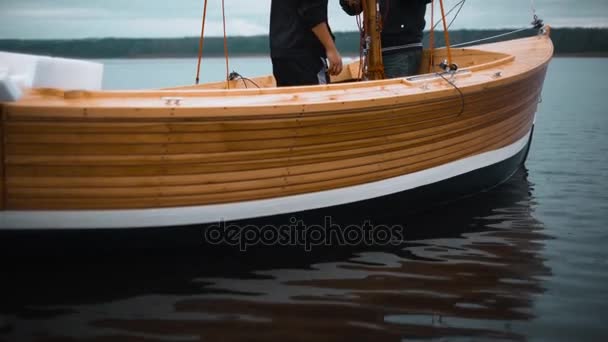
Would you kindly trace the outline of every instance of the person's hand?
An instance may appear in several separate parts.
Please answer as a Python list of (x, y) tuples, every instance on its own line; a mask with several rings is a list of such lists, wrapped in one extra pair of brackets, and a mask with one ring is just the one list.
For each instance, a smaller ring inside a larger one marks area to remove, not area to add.
[(327, 51), (326, 50), (327, 58), (329, 63), (328, 72), (329, 74), (334, 76), (340, 74), (343, 68), (342, 62), (342, 58), (340, 54), (337, 49), (331, 49)]

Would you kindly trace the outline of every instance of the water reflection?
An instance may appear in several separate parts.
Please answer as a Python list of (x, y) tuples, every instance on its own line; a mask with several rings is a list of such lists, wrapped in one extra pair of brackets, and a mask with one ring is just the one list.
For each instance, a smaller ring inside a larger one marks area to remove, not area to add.
[(524, 339), (523, 335), (511, 325), (534, 318), (533, 305), (535, 295), (543, 292), (542, 279), (551, 273), (541, 256), (544, 240), (543, 225), (534, 216), (534, 201), (525, 171), (520, 171), (507, 183), (487, 193), (403, 218), (409, 233), (409, 241), (400, 247), (382, 248), (316, 248), (310, 254), (296, 248), (258, 248), (243, 254), (233, 249), (222, 248), (144, 255), (140, 254), (117, 258), (106, 257), (92, 261), (67, 260), (39, 263), (16, 267), (9, 271), (9, 297), (0, 310), (0, 338), (15, 340), (34, 339), (157, 340), (373, 340), (399, 341), (403, 339), (450, 338)]

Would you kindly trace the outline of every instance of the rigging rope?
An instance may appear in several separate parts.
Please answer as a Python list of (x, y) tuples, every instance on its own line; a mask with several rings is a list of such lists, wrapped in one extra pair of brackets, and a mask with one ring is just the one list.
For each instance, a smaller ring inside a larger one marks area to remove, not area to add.
[[(434, 60), (435, 38), (434, 40), (435, 29), (440, 23), (444, 22), (444, 34), (447, 33), (449, 34), (449, 29), (455, 21), (465, 4), (467, 0), (462, 0), (457, 3), (446, 13), (442, 13), (442, 18), (435, 22), (434, 18), (435, 8), (435, 4), (433, 0), (431, 2), (431, 21), (432, 25), (429, 31), (425, 35), (429, 34), (430, 49), (429, 66), (429, 72), (433, 71), (434, 64)], [(445, 21), (448, 15), (450, 15), (457, 7), (458, 9), (456, 13), (450, 22), (447, 26), (447, 30), (445, 27)], [(449, 47), (448, 49), (448, 54), (450, 54)], [(449, 62), (448, 65), (452, 65)]]
[[(362, 35), (363, 35), (362, 41), (364, 45), (363, 53), (364, 57), (364, 64), (362, 70), (362, 78), (367, 78), (367, 76), (369, 65), (369, 45), (368, 36), (370, 31), (369, 24), (362, 12), (362, 23), (363, 31)], [(367, 0), (363, 0), (361, 5), (363, 10), (367, 11)], [(374, 0), (368, 0), (371, 1), (376, 1)]]
[(454, 8), (456, 8), (456, 6), (460, 5), (460, 6), (452, 19), (448, 26), (448, 30), (451, 27), (460, 13), (466, 2), (466, 0), (462, 0), (453, 7), (447, 14), (448, 16), (452, 10), (453, 11)]
[[(543, 22), (536, 14), (536, 10), (534, 0), (531, 0), (531, 4), (533, 19), (532, 28), (528, 27), (508, 32), (501, 34), (472, 41), (452, 45), (451, 47), (458, 47), (466, 45), (473, 44), (495, 39), (532, 29), (541, 29), (543, 26)], [(464, 113), (465, 107), (465, 98), (461, 89), (453, 82), (449, 79), (445, 77), (442, 73), (436, 72), (435, 74), (440, 77), (454, 88), (459, 94), (461, 102), (461, 108), (458, 116)], [(447, 28), (451, 27), (452, 24), (462, 9), (466, 0), (463, 0), (454, 6), (447, 14), (449, 15), (450, 12), (460, 4), (460, 7), (448, 26)], [(434, 33), (434, 29), (437, 24), (435, 24), (431, 29), (431, 61), (433, 57), (433, 43), (432, 38)], [(450, 47), (449, 42), (446, 37), (446, 44), (448, 55), (450, 54)], [(442, 19), (445, 29), (445, 15), (442, 7)], [(432, 2), (432, 9), (434, 12), (433, 4), (434, 4), (434, 0)], [(433, 18), (433, 11), (430, 17)], [(441, 0), (439, 4), (443, 5)], [(432, 69), (432, 61), (430, 66)], [(430, 20), (433, 22), (433, 19)]]
[(523, 28), (501, 34), (476, 40), (452, 45), (452, 47), (459, 47), (471, 44), (473, 44), (490, 40), (514, 34), (528, 30), (529, 30), (535, 27), (529, 28), (528, 26), (527, 28)]
[[(203, 15), (201, 29), (201, 33), (199, 41), (198, 59), (196, 77), (195, 82), (198, 86), (200, 80), (200, 76), (201, 64), (203, 55), (204, 39), (204, 34), (205, 30), (208, 0), (205, 0), (204, 3)], [(223, 30), (224, 47), (224, 51), (226, 68), (226, 85), (227, 89), (230, 89), (229, 59), (227, 41), (226, 21), (225, 12), (225, 4), (224, 0), (221, 1), (222, 8)]]
[[(454, 5), (447, 13), (444, 13), (442, 7), (442, 18), (435, 22), (434, 18), (435, 8), (435, 0), (431, 0), (431, 23), (433, 24), (430, 29), (425, 35), (430, 34), (429, 38), (430, 48), (429, 46), (430, 55), (429, 72), (432, 72), (432, 68), (434, 67), (435, 33), (435, 29), (440, 23), (444, 22), (444, 30), (446, 34), (448, 30), (453, 24), (461, 12), (467, 0), (461, 0)], [(489, 37), (467, 42), (449, 45), (449, 37), (446, 46), (448, 50), (448, 55), (450, 55), (449, 49), (487, 41), (515, 34), (531, 29), (528, 27)], [(361, 34), (360, 55), (360, 60), (359, 79), (361, 79), (364, 67), (363, 59), (364, 55), (365, 38), (364, 35), (365, 29), (362, 24), (361, 16), (356, 16), (357, 25)], [(535, 0), (531, 0), (531, 9), (534, 21), (532, 23), (533, 28), (540, 29), (543, 24), (536, 14)], [(447, 17), (458, 8), (458, 9), (448, 25), (446, 30), (445, 28), (445, 22)], [(366, 0), (362, 0), (364, 3)]]
[(197, 66), (197, 70), (196, 77), (195, 81), (198, 86), (199, 83), (200, 71), (202, 58), (203, 50), (204, 34), (206, 18), (207, 9), (207, 5), (208, 1), (206, 0), (204, 1), (203, 20), (202, 18), (201, 35), (199, 41), (198, 61)]
[[(433, 25), (430, 30), (429, 45), (429, 72), (432, 72), (434, 64), (434, 28), (435, 26)], [(431, 23), (434, 23), (434, 1), (436, 0), (432, 0), (431, 3)]]
[[(456, 7), (460, 5), (461, 6), (465, 4), (463, 3), (467, 1), (465, 0), (461, 0), (452, 7), (446, 14), (446, 16), (449, 16), (456, 8)], [(443, 21), (440, 19), (433, 23), (432, 29), (434, 29)], [(452, 20), (451, 24), (452, 23), (453, 23), (456, 18), (456, 15)], [(450, 24), (448, 27), (449, 27), (452, 25)], [(424, 35), (428, 34), (428, 32)], [(460, 11), (461, 10), (457, 11), (460, 12)]]
[[(356, 17), (357, 24), (360, 32), (360, 53), (359, 76), (358, 74), (360, 80), (367, 78), (367, 74), (369, 65), (369, 43), (367, 35), (369, 33), (369, 29), (368, 24), (363, 15), (363, 11), (358, 15)], [(361, 0), (361, 9), (367, 9), (367, 0)]]
[(226, 67), (226, 85), (227, 89), (230, 89), (230, 85), (229, 80), (230, 76), (229, 71), (229, 59), (228, 54), (227, 37), (226, 28), (225, 7), (225, 2), (226, 1), (222, 0), (221, 5), (222, 3), (222, 12), (223, 24), (224, 46), (225, 61)]
[[(440, 18), (436, 23), (434, 19), (435, 8), (435, 0), (431, 0), (431, 23), (433, 24), (430, 29), (425, 35), (430, 34), (430, 55), (429, 72), (431, 72), (434, 64), (434, 55), (435, 43), (434, 34), (435, 28), (451, 14), (454, 10), (458, 9), (455, 15), (447, 26), (448, 30), (452, 26), (458, 16), (466, 3), (466, 0), (461, 0), (454, 5), (448, 12), (443, 14), (441, 20)], [(360, 43), (359, 58), (360, 62), (358, 75), (358, 79), (362, 79), (364, 73), (366, 62), (364, 59), (365, 55), (365, 34), (366, 30), (362, 19), (361, 14), (355, 16), (356, 23), (360, 33)], [(385, 21), (389, 13), (389, 9), (388, 8), (384, 10), (383, 16)], [(364, 9), (368, 0), (361, 0)]]
[[(456, 47), (460, 47), (468, 45), (487, 41), (511, 35), (531, 29), (530, 27), (519, 29), (501, 34), (472, 41), (455, 44), (450, 45), (452, 48)], [(452, 19), (448, 26), (448, 30), (450, 28), (458, 16), (462, 9), (466, 1), (467, 0), (462, 0), (456, 4), (446, 13), (446, 17), (459, 6), (458, 10)], [(536, 10), (534, 0), (531, 0), (531, 8), (534, 21), (531, 24), (532, 28), (539, 29), (541, 28), (543, 24), (541, 18), (540, 20), (536, 14)], [(434, 23), (429, 32), (432, 35), (434, 35), (434, 30), (444, 18), (443, 18), (435, 22), (432, 18), (430, 22)], [(435, 41), (431, 40), (431, 54), (433, 53), (434, 46), (434, 42)], [(433, 9), (434, 1), (433, 0), (431, 4)], [(433, 18), (433, 12), (430, 17)], [(435, 57), (431, 55), (431, 58)]]
[(440, 77), (452, 86), (459, 93), (459, 97), (461, 102), (461, 106), (459, 114), (456, 115), (459, 116), (463, 114), (465, 109), (465, 98), (463, 93), (461, 89), (453, 82), (445, 77), (442, 73), (436, 72), (435, 74)]
[(439, 0), (440, 7), (442, 16), (442, 20), (444, 28), (444, 36), (447, 52), (447, 63), (450, 67), (452, 64), (452, 60), (451, 49), (449, 39), (449, 35), (445, 12), (443, 2), (443, 0)]
[(362, 15), (362, 13), (355, 16), (356, 21), (358, 29), (359, 29), (360, 36), (359, 53), (359, 62), (358, 79), (361, 80), (363, 76), (364, 53), (365, 45), (365, 36), (364, 25)]
[(259, 84), (249, 78), (243, 76), (237, 72), (236, 71), (232, 71), (229, 76), (229, 80), (242, 80), (245, 88), (248, 88), (247, 83), (247, 81), (254, 85), (256, 88), (260, 88)]
[[(374, 79), (381, 79), (385, 78), (382, 60), (382, 51), (378, 52), (376, 44), (373, 40), (372, 35), (376, 36), (381, 34), (384, 23), (390, 14), (390, 1), (385, 2), (381, 11), (380, 0), (361, 0), (360, 5), (364, 11), (355, 17), (360, 34), (360, 45), (359, 67), (358, 78), (361, 80), (368, 79), (368, 74), (372, 73)], [(370, 26), (369, 17), (366, 18), (364, 12), (368, 10), (370, 5), (369, 1), (373, 1), (375, 9), (375, 31)], [(370, 52), (377, 65), (370, 68)], [(377, 37), (379, 43), (381, 38)]]

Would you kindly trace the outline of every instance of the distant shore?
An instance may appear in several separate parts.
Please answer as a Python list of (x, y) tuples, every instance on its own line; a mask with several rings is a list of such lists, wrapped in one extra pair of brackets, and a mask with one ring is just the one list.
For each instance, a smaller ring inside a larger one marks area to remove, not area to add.
[[(0, 40), (0, 51), (4, 51), (62, 57), (89, 59), (114, 59), (137, 58), (141, 59), (174, 58), (196, 58), (198, 54), (199, 37), (185, 37), (182, 38), (104, 38), (69, 40)], [(566, 57), (608, 57), (608, 28), (557, 28), (551, 30), (551, 36), (555, 46), (555, 55)], [(269, 38), (265, 36), (252, 36), (250, 37), (228, 37), (228, 55), (235, 57), (269, 57)], [(456, 30), (449, 33), (452, 44), (473, 41), (506, 33), (511, 30)], [(335, 32), (337, 46), (343, 55), (358, 55), (360, 38), (358, 32)], [(217, 37), (205, 38), (204, 57), (224, 57), (224, 45), (223, 38)], [(534, 30), (528, 30), (508, 37), (509, 39), (535, 35)], [(436, 33), (436, 46), (444, 46), (443, 35), (440, 31)], [(428, 47), (427, 33), (424, 42)]]

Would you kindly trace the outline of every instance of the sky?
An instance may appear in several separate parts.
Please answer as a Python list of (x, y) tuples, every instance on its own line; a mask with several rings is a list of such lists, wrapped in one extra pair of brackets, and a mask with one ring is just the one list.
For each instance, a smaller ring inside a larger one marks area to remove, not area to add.
[[(68, 39), (114, 37), (183, 37), (199, 36), (204, 0), (0, 0), (0, 39)], [(519, 28), (528, 24), (532, 18), (531, 3), (533, 3), (539, 16), (554, 27), (608, 27), (608, 0), (466, 0), (464, 7), (454, 24), (453, 28)], [(228, 34), (234, 36), (244, 36), (268, 34), (270, 0), (225, 0)], [(338, 0), (329, 0), (329, 22), (334, 31), (356, 31), (355, 19), (342, 12)], [(218, 36), (222, 34), (221, 0), (208, 0), (208, 15), (205, 36)], [(461, 0), (444, 0), (447, 11)]]

